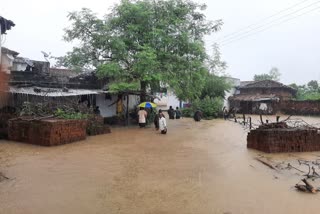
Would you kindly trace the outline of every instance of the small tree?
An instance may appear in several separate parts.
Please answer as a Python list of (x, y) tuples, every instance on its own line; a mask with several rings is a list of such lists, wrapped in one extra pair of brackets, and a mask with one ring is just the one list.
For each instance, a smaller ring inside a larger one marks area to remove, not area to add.
[(308, 86), (310, 90), (314, 91), (318, 91), (319, 87), (318, 82), (315, 80), (310, 80), (312, 81), (308, 82), (307, 86)]
[(254, 77), (254, 81), (269, 80), (280, 81), (280, 78), (281, 74), (278, 69), (279, 68), (273, 67), (269, 72), (268, 74), (255, 74)]

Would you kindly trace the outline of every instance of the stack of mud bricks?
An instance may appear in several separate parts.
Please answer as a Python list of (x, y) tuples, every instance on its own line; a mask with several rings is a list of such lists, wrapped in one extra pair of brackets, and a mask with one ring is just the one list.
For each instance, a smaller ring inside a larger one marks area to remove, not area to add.
[(88, 119), (87, 130), (87, 134), (91, 136), (96, 135), (111, 133), (110, 127), (104, 124), (104, 119), (103, 117), (98, 115), (94, 115), (94, 116)]
[(279, 129), (261, 129), (251, 130), (247, 137), (247, 147), (250, 148), (259, 150), (268, 153), (291, 152), (301, 152), (320, 151), (320, 130), (314, 129), (291, 129), (285, 128)]
[(17, 119), (9, 120), (8, 134), (9, 140), (22, 142), (39, 145), (46, 146), (51, 146), (64, 144), (82, 140), (86, 139), (86, 130), (87, 122), (84, 120), (48, 120), (29, 120)]

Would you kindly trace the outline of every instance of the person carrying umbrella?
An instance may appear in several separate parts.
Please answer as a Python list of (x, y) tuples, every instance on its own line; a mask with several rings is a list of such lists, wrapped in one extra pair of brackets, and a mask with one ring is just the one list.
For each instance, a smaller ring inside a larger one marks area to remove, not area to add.
[(146, 126), (146, 123), (147, 113), (143, 107), (140, 107), (140, 110), (138, 111), (139, 123), (140, 128), (142, 128)]
[(138, 112), (139, 120), (139, 124), (140, 128), (144, 127), (146, 126), (147, 118), (148, 113), (147, 112), (145, 109), (146, 108), (152, 108), (157, 106), (157, 105), (151, 102), (144, 102), (140, 104), (139, 103), (140, 110)]

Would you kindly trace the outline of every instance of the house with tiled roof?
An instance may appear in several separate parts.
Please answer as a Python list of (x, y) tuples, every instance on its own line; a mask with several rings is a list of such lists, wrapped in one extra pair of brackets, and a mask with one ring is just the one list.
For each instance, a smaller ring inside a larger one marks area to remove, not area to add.
[(229, 98), (230, 103), (230, 107), (234, 109), (239, 113), (252, 114), (272, 114), (277, 112), (279, 106), (281, 101), (291, 100), (296, 94), (296, 90), (279, 82), (271, 80), (263, 80), (261, 81), (245, 81), (240, 84), (235, 95)]

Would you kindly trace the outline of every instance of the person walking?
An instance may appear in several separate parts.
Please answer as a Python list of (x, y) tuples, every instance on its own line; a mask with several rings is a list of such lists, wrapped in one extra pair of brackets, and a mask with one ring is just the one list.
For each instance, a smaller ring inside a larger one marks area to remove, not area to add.
[(175, 111), (172, 107), (171, 105), (168, 110), (169, 119), (174, 119), (175, 117)]
[(165, 134), (167, 133), (167, 129), (166, 120), (163, 114), (161, 113), (162, 114), (158, 114), (160, 115), (159, 124), (160, 132), (161, 134)]
[(202, 119), (202, 113), (199, 108), (194, 114), (194, 119), (197, 123), (198, 122)]
[(181, 112), (177, 106), (176, 108), (175, 115), (176, 119), (180, 119), (181, 117)]
[(159, 130), (159, 126), (160, 114), (162, 114), (162, 110), (160, 109), (159, 108), (159, 113), (155, 115), (154, 120), (154, 124), (157, 131)]
[(141, 108), (140, 106), (140, 110), (138, 111), (139, 123), (140, 128), (142, 128), (146, 126), (146, 123), (147, 113), (142, 106)]

